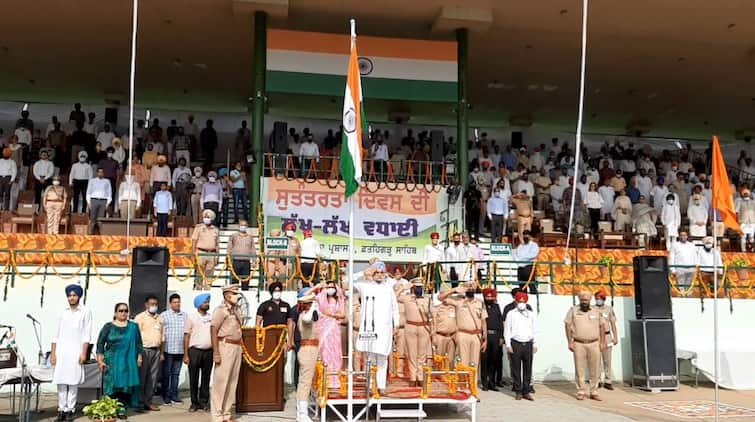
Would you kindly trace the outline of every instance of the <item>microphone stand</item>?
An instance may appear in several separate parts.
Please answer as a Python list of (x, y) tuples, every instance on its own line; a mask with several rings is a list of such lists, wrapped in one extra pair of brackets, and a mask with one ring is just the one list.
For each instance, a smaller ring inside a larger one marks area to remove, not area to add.
[(36, 340), (38, 345), (38, 364), (43, 366), (44, 360), (44, 354), (42, 349), (41, 338), (41, 324), (36, 320), (32, 320), (32, 324), (34, 329), (35, 335)]

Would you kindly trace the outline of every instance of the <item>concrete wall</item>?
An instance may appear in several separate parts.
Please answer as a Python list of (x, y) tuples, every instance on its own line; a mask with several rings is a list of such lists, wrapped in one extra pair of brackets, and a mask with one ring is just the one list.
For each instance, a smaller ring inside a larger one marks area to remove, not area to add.
[[(17, 341), (22, 352), (35, 364), (38, 350), (31, 323), (26, 317), (27, 312), (42, 322), (42, 345), (45, 352), (50, 350), (50, 340), (54, 330), (57, 316), (67, 306), (63, 289), (70, 281), (47, 275), (44, 281), (44, 305), (40, 307), (40, 298), (43, 276), (39, 275), (30, 280), (16, 279), (14, 288), (8, 287), (7, 301), (0, 302), (0, 323), (17, 327)], [(534, 359), (534, 379), (548, 381), (569, 380), (573, 379), (573, 362), (564, 337), (563, 319), (572, 302), (572, 298), (568, 296), (541, 295), (539, 304), (540, 308), (538, 319), (540, 349)], [(700, 299), (673, 299), (673, 308), (676, 324), (677, 344), (711, 344), (713, 333), (713, 302), (710, 298), (704, 301), (705, 311), (701, 312)], [(114, 305), (118, 302), (128, 302), (129, 279), (110, 286), (92, 277), (86, 305), (93, 311), (95, 339), (101, 327), (112, 318)], [(755, 300), (733, 300), (733, 312), (729, 311), (729, 300), (719, 300), (719, 322), (721, 342), (733, 342), (742, 336), (753, 337), (752, 321), (755, 316)], [(628, 334), (629, 320), (634, 318), (634, 303), (632, 298), (616, 298), (615, 304), (620, 340), (620, 344), (613, 349), (615, 377), (621, 376), (628, 381), (631, 376), (631, 353)], [(177, 292), (183, 296), (184, 310), (193, 312), (192, 301), (197, 292), (192, 290), (191, 281), (181, 282), (170, 279), (167, 293)], [(254, 313), (258, 302), (256, 293), (248, 292), (246, 296)], [(221, 300), (219, 289), (213, 289), (211, 307), (218, 305)], [(283, 297), (287, 302), (294, 303), (294, 292), (286, 292)], [(0, 277), (0, 289), (4, 287), (5, 277)], [(267, 300), (269, 295), (262, 292), (261, 301)], [(100, 272), (115, 272), (101, 267)], [(185, 368), (181, 383), (185, 383)], [(501, 294), (502, 301), (509, 295)], [(117, 277), (106, 277), (113, 281)], [(530, 302), (535, 305), (534, 296)]]

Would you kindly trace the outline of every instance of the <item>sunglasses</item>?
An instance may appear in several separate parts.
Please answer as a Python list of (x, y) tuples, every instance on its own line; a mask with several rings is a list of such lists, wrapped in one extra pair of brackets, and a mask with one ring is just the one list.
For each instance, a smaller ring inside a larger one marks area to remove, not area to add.
[(115, 312), (121, 313), (125, 313), (128, 312), (128, 309), (119, 309)]

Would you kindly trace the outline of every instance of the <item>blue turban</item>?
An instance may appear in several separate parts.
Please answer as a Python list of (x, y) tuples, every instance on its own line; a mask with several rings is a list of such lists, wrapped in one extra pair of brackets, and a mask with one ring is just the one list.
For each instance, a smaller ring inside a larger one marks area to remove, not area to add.
[(665, 177), (661, 176), (660, 175), (657, 179), (657, 183), (663, 184), (664, 182), (665, 184)]
[(202, 304), (210, 300), (211, 295), (208, 293), (204, 293), (197, 295), (194, 299), (194, 306), (195, 308), (199, 308)]
[(370, 266), (375, 270), (379, 270), (383, 272), (387, 271), (386, 270), (386, 266), (382, 261), (378, 261), (374, 263)]
[(303, 288), (299, 290), (297, 294), (297, 298), (301, 298), (301, 297), (305, 296), (305, 294), (311, 289), (307, 288)]
[(80, 299), (83, 295), (83, 290), (81, 286), (77, 284), (71, 284), (67, 286), (66, 285), (65, 292), (66, 296), (69, 296), (72, 292), (75, 293)]

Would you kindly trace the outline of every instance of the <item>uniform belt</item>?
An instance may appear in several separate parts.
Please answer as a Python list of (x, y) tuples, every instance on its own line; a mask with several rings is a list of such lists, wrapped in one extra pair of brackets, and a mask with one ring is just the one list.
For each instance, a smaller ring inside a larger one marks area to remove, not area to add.
[(107, 199), (105, 198), (91, 198), (91, 200), (103, 201), (107, 201)]
[(589, 340), (575, 339), (574, 340), (575, 342), (583, 344), (590, 344), (598, 341), (598, 339)]
[(420, 322), (410, 321), (406, 321), (406, 325), (407, 324), (414, 326), (427, 326), (430, 324), (427, 322)]
[(458, 331), (459, 332), (463, 333), (468, 334), (478, 335), (481, 334), (481, 330), (477, 329), (473, 330), (467, 330), (459, 328)]
[(606, 331), (605, 333), (606, 335), (610, 335), (612, 333), (610, 331)]
[(434, 333), (445, 337), (453, 337), (454, 333), (445, 333), (438, 332)]
[(218, 341), (221, 343), (233, 344), (237, 345), (241, 345), (242, 340), (240, 339), (231, 339), (227, 337), (218, 337)]
[(62, 200), (46, 200), (46, 202), (57, 202), (61, 203), (64, 201)]
[(205, 252), (212, 253), (216, 252), (216, 249), (210, 249), (196, 248), (200, 251)]
[(302, 345), (300, 346), (318, 346), (319, 344), (319, 340), (317, 339), (302, 339), (300, 344)]

